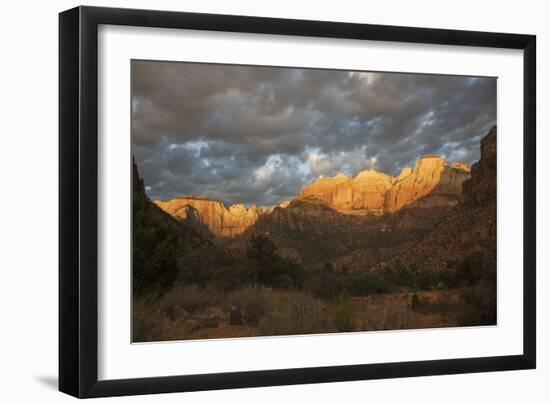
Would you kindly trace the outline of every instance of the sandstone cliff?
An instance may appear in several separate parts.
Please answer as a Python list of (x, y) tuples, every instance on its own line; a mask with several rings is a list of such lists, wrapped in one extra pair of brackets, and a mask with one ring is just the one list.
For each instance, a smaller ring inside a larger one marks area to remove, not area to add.
[(155, 204), (181, 222), (199, 231), (204, 235), (212, 237), (233, 237), (241, 233), (256, 222), (260, 214), (267, 212), (270, 209), (260, 208), (254, 205), (248, 208), (243, 205), (239, 204), (227, 206), (220, 202), (203, 197), (184, 196), (166, 201), (154, 200)]
[(317, 200), (338, 211), (345, 214), (368, 215), (379, 215), (396, 212), (404, 207), (414, 204), (420, 207), (453, 206), (459, 201), (462, 189), (462, 183), (470, 177), (470, 169), (465, 163), (452, 163), (449, 167), (440, 156), (427, 156), (418, 160), (414, 168), (405, 167), (397, 177), (390, 176), (372, 169), (360, 172), (357, 176), (350, 178), (343, 174), (339, 174), (333, 177), (323, 178), (305, 187), (297, 198), (303, 200), (310, 201)]
[[(341, 215), (360, 217), (381, 217), (387, 214), (393, 214), (405, 208), (430, 208), (454, 206), (460, 199), (462, 184), (470, 175), (469, 167), (462, 163), (454, 163), (448, 166), (441, 157), (427, 156), (418, 160), (414, 168), (405, 167), (398, 176), (393, 177), (372, 169), (362, 171), (352, 178), (341, 173), (333, 177), (323, 178), (303, 188), (302, 192), (293, 200), (271, 207), (262, 207), (252, 206), (248, 208), (240, 204), (227, 206), (220, 202), (203, 197), (185, 196), (166, 201), (154, 201), (155, 204), (181, 222), (193, 228), (209, 238), (232, 238), (240, 235), (257, 222), (261, 216), (271, 216), (267, 219), (275, 223), (284, 224), (296, 230), (306, 231), (308, 220), (313, 219), (329, 227), (343, 223), (347, 226), (360, 225), (362, 221), (344, 219)], [(400, 228), (417, 227), (419, 215), (411, 216), (409, 211), (399, 223)], [(438, 218), (442, 209), (431, 217)], [(329, 209), (322, 209), (318, 206), (323, 205)], [(282, 213), (281, 209), (291, 209)], [(320, 218), (321, 211), (324, 216)]]
[(478, 163), (473, 165), (471, 171), (471, 178), (463, 184), (462, 202), (455, 206), (443, 220), (418, 243), (383, 265), (393, 267), (398, 266), (416, 269), (422, 269), (441, 270), (473, 253), (496, 254), (496, 211), (497, 207), (496, 194), (497, 165), (496, 148), (496, 128), (494, 128), (481, 141), (481, 157)]

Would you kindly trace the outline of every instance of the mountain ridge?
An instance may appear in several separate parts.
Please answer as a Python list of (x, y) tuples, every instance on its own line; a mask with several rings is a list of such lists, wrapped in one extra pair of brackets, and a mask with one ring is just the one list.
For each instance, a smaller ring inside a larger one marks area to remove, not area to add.
[(470, 177), (470, 167), (464, 163), (453, 162), (449, 166), (441, 156), (424, 156), (418, 159), (414, 167), (404, 167), (398, 176), (391, 176), (371, 168), (358, 172), (355, 176), (350, 177), (341, 172), (332, 177), (324, 177), (304, 186), (298, 195), (290, 201), (285, 201), (278, 205), (267, 207), (252, 205), (248, 207), (243, 204), (226, 205), (222, 202), (203, 196), (187, 195), (163, 201), (158, 199), (152, 202), (181, 222), (186, 224), (208, 238), (232, 238), (240, 235), (257, 222), (260, 216), (273, 213), (277, 208), (286, 208), (296, 201), (307, 202), (311, 204), (322, 204), (342, 214), (361, 216), (376, 216), (392, 214), (408, 206), (414, 206), (422, 208), (431, 208), (439, 206), (453, 206), (460, 200), (461, 184)]
[(480, 254), (496, 262), (497, 188), (496, 180), (497, 176), (497, 130), (495, 126), (480, 142), (481, 157), (479, 161), (471, 167), (471, 178), (465, 182), (463, 187), (462, 202), (456, 206), (424, 237), (416, 244), (409, 249), (394, 257), (389, 261), (381, 264), (381, 267), (407, 267), (415, 269), (429, 267), (435, 270), (440, 270), (470, 254)]

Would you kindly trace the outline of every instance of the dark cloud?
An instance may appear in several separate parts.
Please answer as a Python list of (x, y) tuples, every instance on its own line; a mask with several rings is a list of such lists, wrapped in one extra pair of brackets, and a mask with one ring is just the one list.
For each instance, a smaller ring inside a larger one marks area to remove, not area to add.
[(303, 185), (318, 178), (342, 171), (352, 175), (370, 166), (393, 175), (425, 154), (440, 154), (449, 161), (463, 161), (471, 164), (479, 159), (479, 140), (496, 122), (496, 78), (363, 72), (184, 63), (133, 61), (133, 151), (151, 197), (165, 199), (184, 194), (204, 195), (229, 203), (271, 205), (295, 196)]

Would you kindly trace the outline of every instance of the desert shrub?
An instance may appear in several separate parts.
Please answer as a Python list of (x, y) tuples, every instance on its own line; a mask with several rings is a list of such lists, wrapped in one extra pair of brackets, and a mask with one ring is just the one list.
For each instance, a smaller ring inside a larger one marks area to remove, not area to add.
[(361, 273), (352, 273), (345, 276), (345, 287), (346, 291), (353, 295), (357, 296), (373, 294), (381, 294), (390, 292), (391, 288), (392, 288), (390, 283), (384, 274), (376, 272), (363, 272)]
[(323, 271), (328, 272), (334, 272), (334, 267), (331, 262), (326, 262), (323, 267)]
[(295, 259), (288, 257), (279, 257), (278, 262), (279, 267), (280, 265), (280, 274), (278, 281), (282, 288), (289, 289), (301, 289), (303, 285), (306, 274), (304, 269)]
[(251, 238), (247, 247), (247, 258), (249, 259), (251, 271), (255, 274), (255, 278), (260, 284), (282, 289), (300, 289), (303, 285), (304, 271), (301, 265), (295, 260), (291, 258), (278, 255), (276, 245), (267, 237), (262, 235), (258, 235)]
[(229, 292), (226, 296), (226, 306), (242, 306), (246, 305), (249, 301), (259, 301), (263, 302), (264, 297), (266, 288), (259, 285), (252, 285), (244, 287)]
[(166, 335), (166, 327), (169, 322), (156, 303), (150, 296), (137, 298), (132, 303), (132, 342), (144, 342), (165, 340)]
[(320, 271), (310, 272), (304, 283), (304, 290), (310, 293), (314, 296), (324, 299), (333, 299), (337, 298), (343, 293), (349, 294), (353, 296), (363, 296), (373, 294), (379, 294), (388, 293), (393, 289), (394, 285), (388, 277), (386, 273), (372, 272), (342, 273), (344, 272), (327, 271), (325, 268)]
[(252, 285), (230, 292), (226, 297), (226, 309), (229, 309), (234, 306), (238, 307), (243, 313), (245, 320), (252, 325), (257, 325), (262, 317), (268, 309), (266, 299), (266, 294), (269, 294), (268, 290), (258, 285)]
[(159, 298), (156, 304), (164, 314), (168, 314), (177, 307), (182, 310), (188, 311), (190, 314), (218, 304), (219, 300), (219, 294), (216, 294), (215, 292), (205, 288), (201, 288), (195, 285), (185, 285), (179, 284)]
[(402, 305), (390, 305), (386, 307), (370, 307), (364, 310), (363, 314), (361, 317), (360, 329), (369, 331), (380, 330), (388, 330), (403, 329), (418, 328), (419, 326), (416, 313), (407, 307), (408, 301)]
[(181, 268), (179, 278), (180, 281), (187, 284), (196, 284), (200, 286), (210, 286), (212, 280), (218, 279), (223, 280), (224, 276), (227, 276), (227, 272), (231, 272), (231, 276), (238, 282), (242, 276), (235, 267), (236, 262), (230, 254), (224, 250), (213, 245), (209, 245), (201, 248), (197, 248), (180, 258)]
[(491, 271), (492, 268), (496, 268), (496, 264), (490, 262), (492, 258), (489, 254), (474, 253), (456, 262), (449, 262), (446, 269), (438, 270), (433, 270), (429, 268), (423, 268), (414, 270), (401, 267), (392, 268), (380, 272), (387, 282), (389, 287), (395, 289), (399, 287), (413, 288), (419, 290), (428, 290), (442, 286), (448, 288), (466, 287), (476, 285), (488, 278), (494, 277), (495, 271)]
[(226, 250), (212, 245), (208, 245), (193, 250), (180, 258), (180, 270), (179, 281), (184, 284), (196, 284), (202, 287), (209, 287), (214, 288), (222, 292), (228, 292), (248, 284), (252, 284), (256, 282), (256, 274), (252, 268), (242, 258), (236, 257)]
[(210, 244), (193, 230), (186, 227), (174, 219), (151, 202), (145, 194), (143, 181), (141, 179), (134, 162), (133, 167), (133, 182), (132, 219), (133, 223), (132, 236), (132, 277), (133, 295), (139, 297), (148, 294), (160, 295), (173, 287), (181, 271), (181, 263), (179, 259), (194, 249)]
[(132, 319), (132, 342), (144, 342), (153, 340), (155, 331), (158, 329), (162, 321), (162, 315), (156, 306), (152, 306), (146, 299), (134, 299), (132, 306), (132, 310), (133, 314)]
[(438, 276), (439, 274), (439, 280), (445, 287), (450, 288), (456, 288), (458, 285), (458, 280), (456, 270), (449, 268), (443, 270), (439, 271)]
[(462, 286), (460, 294), (460, 302), (456, 317), (458, 321), (461, 325), (489, 325), (496, 324), (497, 309), (496, 304), (496, 251), (473, 254), (463, 259), (457, 266), (457, 274), (458, 284)]
[(265, 314), (261, 319), (259, 323), (259, 330), (261, 335), (283, 335), (302, 334), (326, 332), (329, 323), (326, 308), (321, 301), (312, 297), (308, 294), (302, 292), (292, 291), (282, 291), (263, 289), (265, 302)]
[(215, 312), (229, 314), (232, 307), (237, 307), (243, 318), (242, 335), (285, 335), (319, 333), (332, 330), (332, 320), (327, 313), (326, 305), (321, 301), (304, 292), (274, 289), (259, 285), (250, 285), (224, 293), (212, 288), (202, 288), (196, 285), (184, 285), (180, 284), (160, 297), (134, 299), (133, 312), (133, 340), (137, 342), (167, 340), (187, 339), (194, 332), (193, 337), (206, 337), (208, 333), (204, 334), (205, 329), (197, 329), (196, 320), (206, 313)]
[(243, 308), (246, 321), (250, 324), (256, 326), (258, 325), (261, 319), (265, 313), (265, 307), (261, 302), (257, 301), (249, 301)]
[(432, 270), (427, 268), (416, 270), (407, 269), (399, 267), (400, 268), (389, 269), (381, 273), (388, 283), (390, 288), (394, 289), (401, 288), (407, 288), (421, 290), (427, 290), (442, 286), (448, 288), (453, 288), (457, 287), (457, 274), (455, 268), (449, 268), (442, 270)]
[(133, 208), (133, 294), (138, 296), (155, 291), (160, 294), (172, 287), (178, 275), (179, 267), (176, 259), (177, 253), (182, 251), (183, 247), (179, 237), (177, 224), (173, 223), (172, 219), (164, 216), (145, 196), (134, 193)]
[(247, 258), (255, 260), (262, 262), (266, 260), (271, 259), (276, 255), (277, 248), (274, 242), (266, 236), (262, 235), (256, 235), (251, 238), (247, 247)]
[(411, 309), (415, 312), (427, 314), (451, 315), (457, 312), (459, 305), (455, 298), (448, 295), (444, 296), (440, 296), (433, 299), (426, 297), (422, 298), (415, 292), (412, 296), (409, 304)]
[(324, 271), (312, 271), (304, 282), (304, 290), (316, 297), (324, 299), (333, 299), (339, 296), (345, 290), (344, 277), (341, 275), (334, 272)]
[(384, 274), (390, 283), (391, 282), (394, 286), (405, 287), (412, 287), (416, 282), (416, 274), (414, 271), (401, 267), (396, 268), (387, 270)]
[(476, 284), (480, 281), (483, 276), (482, 255), (480, 254), (473, 254), (466, 257), (460, 262), (458, 264), (456, 270), (456, 274), (458, 283), (465, 286), (472, 286)]
[(341, 294), (336, 300), (334, 304), (334, 321), (336, 329), (341, 332), (352, 331), (356, 329), (356, 311), (355, 307), (347, 295)]
[(286, 272), (275, 277), (272, 283), (272, 287), (273, 286), (280, 289), (292, 289), (295, 285), (294, 279), (288, 274)]
[(219, 268), (212, 272), (209, 280), (208, 285), (222, 292), (228, 292), (239, 288), (245, 285), (253, 284), (255, 281), (255, 274), (251, 272), (249, 267), (243, 263), (236, 263), (231, 266)]
[(456, 317), (459, 324), (465, 326), (488, 325), (492, 325), (496, 324), (497, 309), (496, 304), (496, 288), (490, 288), (479, 285), (478, 286), (461, 288), (461, 301), (456, 312)]
[(412, 295), (410, 305), (412, 310), (415, 311), (419, 311), (421, 304), (420, 299), (417, 293), (416, 292)]

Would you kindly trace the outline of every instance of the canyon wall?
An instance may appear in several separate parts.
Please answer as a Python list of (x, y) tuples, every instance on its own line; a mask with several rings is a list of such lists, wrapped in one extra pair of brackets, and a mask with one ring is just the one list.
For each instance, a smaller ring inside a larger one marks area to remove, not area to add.
[[(155, 200), (155, 204), (181, 222), (186, 224), (210, 238), (231, 238), (240, 235), (257, 222), (260, 216), (273, 213), (271, 220), (292, 221), (294, 229), (300, 227), (298, 221), (311, 216), (327, 215), (326, 219), (343, 221), (339, 218), (335, 219), (333, 213), (356, 216), (369, 217), (395, 213), (406, 207), (431, 208), (443, 206), (454, 206), (460, 199), (463, 182), (470, 177), (470, 168), (462, 163), (454, 163), (449, 166), (440, 156), (427, 156), (418, 160), (413, 168), (405, 167), (396, 178), (372, 169), (362, 171), (353, 178), (341, 173), (333, 177), (326, 177), (304, 187), (296, 198), (272, 207), (245, 206), (241, 204), (226, 206), (221, 202), (198, 196), (185, 196), (165, 201)], [(286, 215), (276, 212), (277, 208), (286, 209), (293, 206), (292, 214)], [(317, 205), (323, 205), (330, 209), (311, 209)]]
[(154, 200), (155, 204), (178, 220), (201, 232), (204, 235), (211, 237), (233, 237), (240, 234), (249, 227), (256, 222), (260, 214), (267, 212), (268, 209), (258, 207), (254, 205), (248, 208), (241, 204), (227, 206), (220, 202), (203, 197), (185, 196), (165, 201)]
[(462, 201), (456, 206), (423, 238), (418, 243), (382, 265), (382, 267), (400, 267), (418, 269), (442, 270), (459, 262), (469, 255), (477, 253), (482, 253), (487, 256), (496, 256), (497, 195), (496, 191), (497, 183), (497, 141), (496, 128), (494, 128), (481, 141), (480, 149), (481, 155), (480, 161), (473, 165), (471, 171), (471, 178), (463, 183)]
[(372, 169), (363, 171), (356, 176), (351, 178), (342, 173), (333, 177), (323, 178), (305, 187), (297, 198), (304, 200), (318, 200), (330, 207), (342, 213), (364, 215), (378, 215), (396, 212), (404, 207), (417, 203), (420, 207), (447, 206), (453, 206), (459, 201), (462, 190), (462, 183), (470, 177), (470, 169), (465, 163), (452, 163), (449, 167), (440, 156), (425, 156), (417, 161), (414, 168), (405, 167), (397, 177), (390, 176)]

